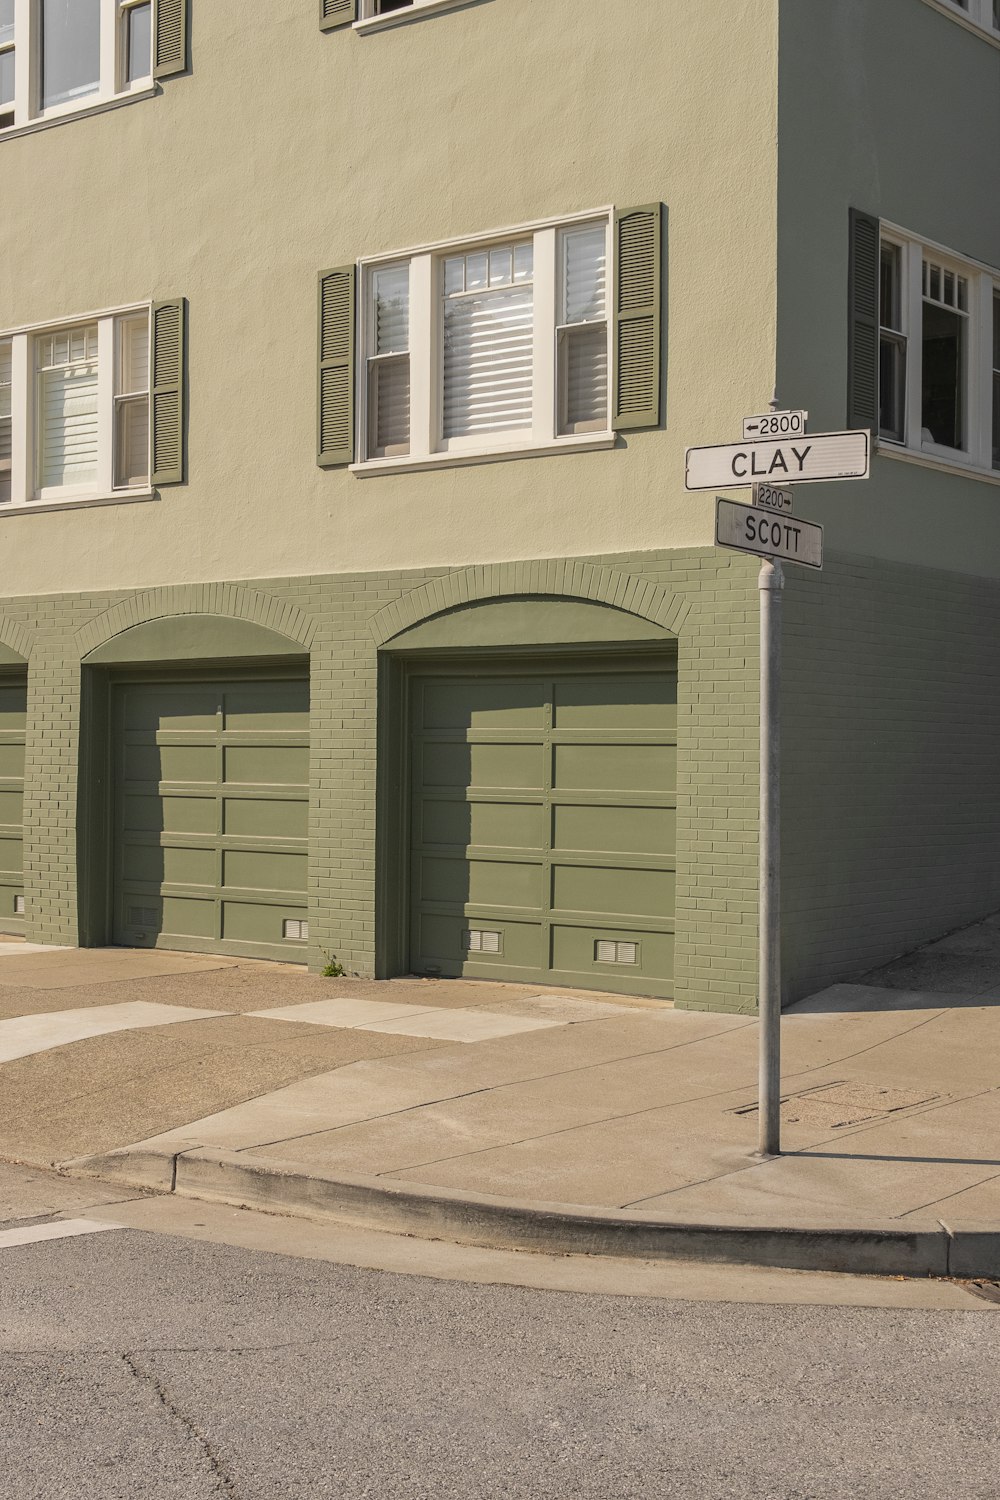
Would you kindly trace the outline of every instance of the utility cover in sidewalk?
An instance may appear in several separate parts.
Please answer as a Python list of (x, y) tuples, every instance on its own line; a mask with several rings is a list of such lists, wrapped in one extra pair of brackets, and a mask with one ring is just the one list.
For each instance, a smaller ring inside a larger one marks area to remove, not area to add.
[[(834, 1129), (883, 1119), (891, 1114), (942, 1100), (948, 1096), (878, 1086), (861, 1082), (853, 1083), (845, 1081), (808, 1090), (781, 1098), (782, 1123), (812, 1125)], [(756, 1115), (758, 1106), (756, 1102), (731, 1112), (740, 1115)]]

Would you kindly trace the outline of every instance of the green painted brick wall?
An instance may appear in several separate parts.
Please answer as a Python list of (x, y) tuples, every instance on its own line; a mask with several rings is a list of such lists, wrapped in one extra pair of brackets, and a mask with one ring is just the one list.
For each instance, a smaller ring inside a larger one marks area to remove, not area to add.
[(291, 634), (310, 649), (312, 709), (310, 924), (312, 965), (333, 951), (350, 971), (372, 973), (375, 957), (376, 688), (379, 638), (412, 621), (414, 608), (430, 613), (456, 599), (531, 591), (608, 598), (678, 620), (679, 724), (676, 996), (681, 1007), (751, 1012), (756, 1005), (757, 597), (753, 562), (711, 548), (370, 575), (332, 575), (93, 594), (7, 600), (3, 606), (0, 638), (30, 643), (26, 805), (26, 893), (28, 937), (39, 942), (77, 942), (77, 769), (80, 752), (81, 656), (112, 634), (145, 619), (184, 613), (234, 614)]

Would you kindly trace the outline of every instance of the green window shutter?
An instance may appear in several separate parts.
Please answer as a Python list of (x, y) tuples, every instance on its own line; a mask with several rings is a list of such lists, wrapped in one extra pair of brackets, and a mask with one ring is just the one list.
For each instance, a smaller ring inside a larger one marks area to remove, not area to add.
[(658, 426), (660, 418), (661, 357), (661, 207), (659, 203), (615, 212), (614, 338), (612, 428), (624, 430)]
[(151, 411), (152, 431), (152, 482), (154, 486), (182, 483), (184, 478), (185, 336), (185, 302), (180, 299), (154, 303), (152, 311)]
[(319, 334), (318, 463), (325, 467), (349, 464), (353, 460), (354, 440), (354, 363), (355, 269), (353, 265), (323, 272), (319, 280)]
[(188, 10), (189, 0), (155, 0), (155, 20), (153, 76), (156, 80), (183, 73), (187, 66), (188, 36)]
[(320, 30), (329, 31), (353, 23), (357, 18), (357, 0), (320, 0)]
[(849, 217), (848, 368), (847, 423), (849, 428), (867, 428), (878, 431), (879, 288), (880, 228), (879, 218), (852, 208)]

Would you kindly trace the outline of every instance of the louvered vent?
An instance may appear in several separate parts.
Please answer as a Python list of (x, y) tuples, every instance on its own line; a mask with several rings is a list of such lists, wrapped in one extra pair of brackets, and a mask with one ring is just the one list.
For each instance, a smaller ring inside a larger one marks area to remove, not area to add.
[(157, 927), (159, 923), (159, 914), (156, 908), (137, 906), (129, 906), (128, 911), (128, 926), (138, 928)]

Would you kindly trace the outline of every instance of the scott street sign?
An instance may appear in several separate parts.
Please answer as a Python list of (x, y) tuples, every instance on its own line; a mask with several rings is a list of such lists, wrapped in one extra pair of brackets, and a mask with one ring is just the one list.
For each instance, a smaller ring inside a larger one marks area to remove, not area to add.
[(718, 497), (716, 503), (716, 544), (761, 556), (796, 562), (814, 568), (822, 568), (823, 526), (785, 516), (777, 516), (752, 507)]
[(766, 480), (775, 486), (792, 483), (868, 478), (870, 463), (870, 433), (864, 429), (785, 439), (748, 442), (687, 449), (685, 487), (689, 490), (748, 487)]

